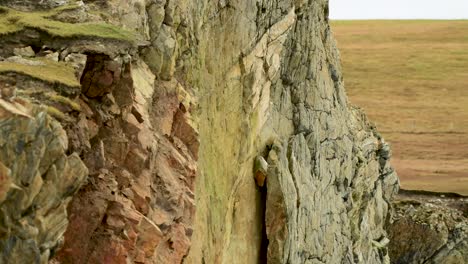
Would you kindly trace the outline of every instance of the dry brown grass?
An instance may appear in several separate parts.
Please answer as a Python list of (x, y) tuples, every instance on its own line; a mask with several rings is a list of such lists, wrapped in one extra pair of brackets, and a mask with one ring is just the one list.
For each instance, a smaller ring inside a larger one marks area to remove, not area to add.
[(341, 53), (347, 92), (351, 102), (364, 108), (371, 119), (375, 122), (382, 133), (393, 146), (394, 156), (393, 163), (399, 173), (403, 188), (463, 193), (468, 195), (468, 21), (333, 21), (332, 25)]

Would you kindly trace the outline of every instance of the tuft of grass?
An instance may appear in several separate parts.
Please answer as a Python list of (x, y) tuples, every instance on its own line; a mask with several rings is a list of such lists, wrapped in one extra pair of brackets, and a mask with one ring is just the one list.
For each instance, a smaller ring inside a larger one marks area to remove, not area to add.
[(21, 31), (27, 28), (35, 29), (46, 32), (52, 36), (67, 38), (80, 37), (95, 37), (107, 39), (123, 40), (124, 41), (133, 42), (135, 37), (133, 33), (110, 24), (102, 23), (67, 23), (51, 19), (51, 17), (60, 13), (61, 12), (75, 8), (77, 7), (73, 5), (69, 6), (61, 7), (49, 11), (39, 12), (24, 12), (11, 9), (4, 7), (0, 7), (0, 36)]
[(72, 109), (76, 111), (80, 111), (81, 110), (81, 106), (78, 103), (67, 97), (62, 96), (54, 93), (46, 93), (45, 96), (48, 100), (65, 105), (69, 106)]
[(56, 108), (52, 106), (46, 106), (46, 112), (51, 116), (61, 121), (63, 121), (68, 120), (67, 116), (62, 112)]
[(80, 84), (76, 77), (74, 73), (74, 69), (70, 66), (63, 62), (56, 62), (46, 59), (42, 58), (40, 59), (34, 59), (32, 60), (41, 62), (41, 65), (28, 65), (15, 62), (0, 61), (0, 73), (13, 72), (26, 75), (38, 79), (51, 83), (57, 83), (65, 85), (71, 87), (80, 87)]

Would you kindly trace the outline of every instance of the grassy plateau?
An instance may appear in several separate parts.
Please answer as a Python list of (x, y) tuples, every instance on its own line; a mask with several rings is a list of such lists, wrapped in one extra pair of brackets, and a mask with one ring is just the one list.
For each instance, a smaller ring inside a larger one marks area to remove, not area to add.
[(56, 62), (46, 59), (38, 58), (36, 59), (31, 59), (31, 61), (39, 63), (38, 65), (30, 65), (13, 62), (4, 61), (0, 61), (0, 73), (13, 72), (19, 73), (30, 76), (37, 79), (45, 81), (51, 83), (58, 83), (66, 85), (70, 87), (80, 87), (80, 84), (74, 74), (74, 69), (70, 66), (63, 62)]
[(74, 5), (70, 5), (54, 9), (50, 11), (38, 12), (23, 12), (0, 6), (0, 36), (18, 32), (28, 28), (35, 29), (46, 32), (52, 36), (67, 38), (78, 37), (96, 37), (100, 38), (121, 40), (128, 41), (133, 41), (134, 37), (132, 33), (112, 25), (104, 23), (78, 23), (74, 24), (61, 22), (50, 18), (66, 10), (71, 10), (78, 7)]
[(352, 103), (363, 108), (393, 148), (393, 156), (392, 163), (400, 176), (402, 188), (447, 192), (457, 192), (468, 196), (468, 21), (431, 21), (416, 20), (412, 21), (332, 21), (332, 27), (341, 53), (344, 75), (348, 96)]

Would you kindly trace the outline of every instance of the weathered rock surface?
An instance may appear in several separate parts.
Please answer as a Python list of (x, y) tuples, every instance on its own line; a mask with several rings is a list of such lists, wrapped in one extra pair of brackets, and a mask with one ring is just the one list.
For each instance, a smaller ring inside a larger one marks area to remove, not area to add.
[[(46, 108), (48, 114), (43, 116), (67, 132), (59, 136), (49, 135), (51, 143), (66, 138), (63, 154), (86, 166), (88, 181), (74, 196), (68, 207), (68, 228), (64, 235), (64, 245), (54, 250), (66, 227), (67, 217), (64, 210), (53, 223), (62, 223), (58, 232), (49, 232), (45, 229), (20, 238), (31, 242), (44, 231), (48, 240), (36, 241), (35, 253), (43, 264), (56, 251), (53, 261), (59, 263), (388, 263), (387, 236), (384, 226), (390, 219), (390, 201), (398, 189), (398, 178), (388, 163), (390, 156), (389, 148), (360, 110), (348, 105), (340, 68), (339, 56), (328, 22), (328, 0), (302, 1), (191, 1), (187, 0), (31, 1), (8, 0), (5, 5), (28, 12), (1, 9), (12, 28), (1, 28), (1, 57), (12, 58), (0, 62), (0, 74), (14, 79), (18, 98)], [(0, 180), (6, 183), (0, 190), (0, 198), (8, 200), (13, 189), (6, 184), (42, 171), (31, 165), (14, 177), (10, 177), (11, 163), (2, 161)], [(63, 184), (53, 185), (62, 196), (55, 208), (65, 208), (79, 183), (78, 179), (73, 189)], [(36, 58), (13, 57), (19, 48), (32, 46)], [(31, 150), (26, 153), (39, 164), (50, 163), (50, 155), (40, 155)], [(19, 244), (9, 261), (21, 262), (20, 254), (31, 244)], [(16, 203), (14, 207), (2, 207), (5, 213), (26, 216)], [(28, 230), (17, 216), (7, 226), (18, 226), (19, 233)], [(26, 197), (35, 197), (38, 191), (28, 185)], [(29, 206), (28, 213), (35, 216), (41, 209)], [(10, 232), (1, 237), (8, 242), (17, 234)], [(23, 117), (17, 114), (9, 119), (18, 123)], [(34, 140), (42, 142), (45, 138), (36, 133)], [(30, 224), (32, 229), (41, 227), (37, 221)], [(2, 244), (1, 250), (10, 250), (10, 244)], [(32, 26), (31, 17), (42, 23)], [(45, 179), (40, 172), (34, 179)], [(74, 176), (70, 173), (60, 179)]]
[(388, 229), (391, 240), (389, 251), (392, 263), (416, 263), (444, 263), (459, 264), (468, 263), (468, 198), (464, 197), (449, 197), (432, 194), (421, 194), (409, 192), (404, 192), (407, 194), (399, 195), (394, 204), (395, 210), (395, 218)]
[(68, 144), (68, 139), (61, 125), (47, 114), (45, 110), (20, 101), (8, 102), (0, 99), (0, 206), (0, 263), (45, 263), (62, 242), (68, 223), (66, 208), (73, 195), (77, 192), (87, 177), (88, 171), (84, 164), (76, 153), (67, 154)]
[[(336, 263), (384, 263), (389, 261), (385, 243), (387, 235), (383, 227), (389, 219), (390, 200), (398, 188), (398, 179), (387, 162), (389, 155), (386, 144), (374, 130), (360, 111), (347, 104), (339, 62), (339, 58), (327, 20), (327, 1), (278, 1), (260, 2), (230, 1), (226, 5), (208, 6), (216, 10), (200, 29), (201, 67), (194, 75), (199, 76), (200, 94), (200, 172), (196, 186), (197, 210), (193, 241), (204, 241), (192, 245), (187, 261), (191, 263)], [(266, 200), (263, 193), (265, 189), (255, 186), (252, 177), (255, 160), (259, 154), (268, 160), (268, 172), (266, 176)], [(265, 227), (266, 236), (258, 233)], [(219, 43), (232, 43), (227, 47)]]

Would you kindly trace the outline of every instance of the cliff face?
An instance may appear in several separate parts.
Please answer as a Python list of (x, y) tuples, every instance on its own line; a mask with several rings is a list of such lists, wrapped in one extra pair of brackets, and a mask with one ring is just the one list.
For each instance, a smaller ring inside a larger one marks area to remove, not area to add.
[(389, 220), (389, 202), (398, 189), (398, 179), (389, 164), (390, 150), (360, 110), (347, 104), (338, 54), (328, 23), (328, 1), (191, 1), (187, 0), (35, 1), (12, 1), (3, 2), (0, 32), (2, 45), (0, 67), (2, 77), (0, 165), (2, 186), (0, 193), (2, 219), (0, 244), (4, 263), (46, 263), (51, 256), (56, 263), (388, 263), (386, 224)]
[[(241, 262), (254, 263), (266, 257), (270, 263), (324, 263), (349, 262), (378, 263), (386, 260), (385, 239), (384, 224), (388, 217), (388, 201), (397, 188), (397, 178), (387, 163), (388, 147), (372, 129), (360, 111), (348, 106), (345, 96), (337, 51), (327, 21), (327, 1), (287, 1), (252, 3), (231, 1), (224, 6), (214, 6), (214, 15), (200, 28), (199, 57), (204, 59), (201, 70), (193, 75), (200, 79), (200, 152), (199, 173), (196, 185), (196, 200), (197, 210), (192, 247), (187, 260), (194, 263), (232, 263)], [(257, 188), (251, 175), (256, 156), (262, 156), (269, 163), (265, 188)], [(261, 246), (267, 243), (260, 232), (265, 223), (268, 242), (267, 253)]]

